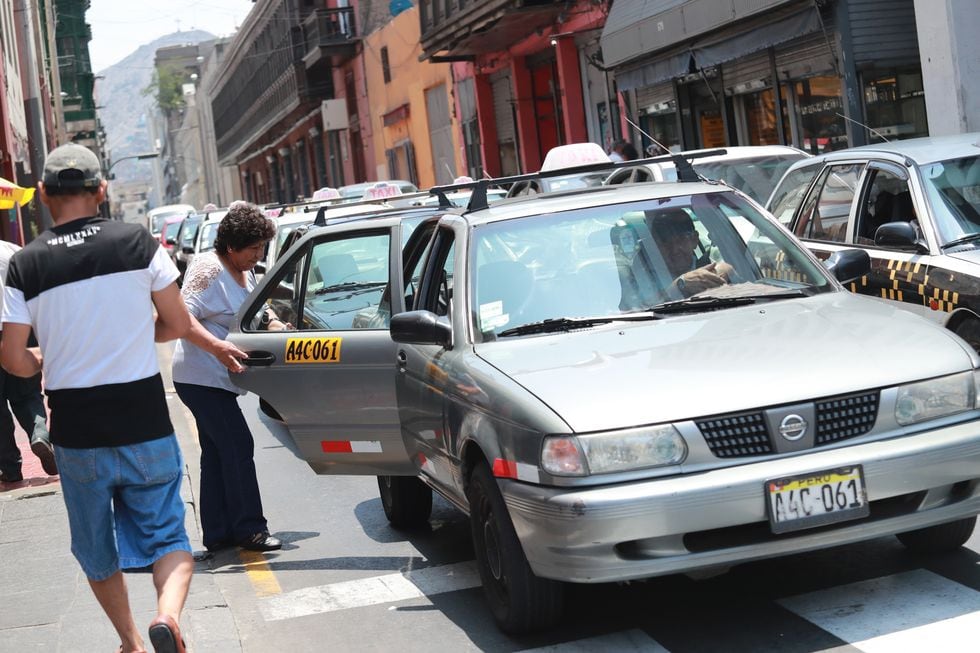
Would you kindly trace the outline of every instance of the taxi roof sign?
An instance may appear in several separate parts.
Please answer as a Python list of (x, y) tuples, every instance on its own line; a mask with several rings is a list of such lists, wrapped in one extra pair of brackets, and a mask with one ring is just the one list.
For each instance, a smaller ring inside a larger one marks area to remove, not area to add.
[(403, 195), (399, 186), (395, 184), (391, 184), (387, 182), (382, 181), (376, 183), (365, 191), (363, 199), (368, 200), (375, 200), (388, 198)]
[(336, 188), (324, 187), (315, 191), (312, 198), (313, 201), (321, 201), (342, 198), (339, 192)]
[(588, 165), (613, 162), (598, 144), (589, 142), (557, 146), (549, 150), (541, 167), (542, 172)]

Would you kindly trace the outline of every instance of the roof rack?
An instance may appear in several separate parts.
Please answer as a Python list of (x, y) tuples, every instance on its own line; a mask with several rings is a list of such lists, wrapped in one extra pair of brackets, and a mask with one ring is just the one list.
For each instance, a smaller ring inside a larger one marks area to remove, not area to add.
[[(331, 209), (349, 206), (368, 205), (374, 205), (378, 206), (378, 211), (372, 213), (373, 216), (382, 216), (391, 213), (395, 213), (420, 210), (443, 210), (450, 208), (454, 208), (451, 204), (448, 208), (440, 205), (436, 207), (414, 206), (392, 206), (376, 200), (372, 202), (361, 202), (319, 207), (313, 222), (314, 226), (321, 227), (326, 226), (328, 218), (326, 213)], [(428, 197), (430, 193), (422, 193), (419, 195)], [(344, 217), (356, 217), (354, 216), (341, 216)]]
[[(676, 168), (679, 182), (700, 182), (705, 180), (694, 170), (691, 160), (728, 154), (726, 149), (716, 149), (690, 154), (670, 154), (620, 162), (602, 162), (514, 176), (480, 180), (471, 184), (463, 184), (462, 186), (474, 188), (466, 212), (481, 210), (488, 208), (487, 191), (491, 186), (507, 185), (523, 181), (565, 176), (573, 174), (607, 170), (611, 171), (621, 168), (668, 162), (673, 163)], [(430, 192), (440, 189), (447, 189), (453, 187), (433, 187)]]

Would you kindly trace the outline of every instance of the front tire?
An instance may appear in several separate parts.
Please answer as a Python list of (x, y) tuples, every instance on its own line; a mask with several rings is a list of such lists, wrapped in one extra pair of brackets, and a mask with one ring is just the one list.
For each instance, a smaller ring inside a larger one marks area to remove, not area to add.
[(416, 477), (404, 476), (378, 476), (377, 478), (383, 509), (388, 520), (393, 527), (400, 529), (407, 529), (416, 528), (427, 523), (431, 514), (432, 504), (432, 490)]
[(902, 544), (912, 552), (924, 554), (930, 554), (950, 552), (960, 548), (971, 537), (978, 517), (976, 516), (895, 535)]
[(481, 462), (473, 471), (467, 491), (470, 513), (471, 531), (477, 563), (486, 598), (498, 626), (507, 634), (518, 635), (549, 628), (560, 619), (563, 607), (563, 584), (535, 576), (528, 563), (495, 480), (486, 464)]

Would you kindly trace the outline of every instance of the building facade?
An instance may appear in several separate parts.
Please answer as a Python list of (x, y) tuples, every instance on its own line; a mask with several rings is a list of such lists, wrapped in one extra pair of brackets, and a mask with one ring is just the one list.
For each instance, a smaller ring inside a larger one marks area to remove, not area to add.
[(929, 133), (913, 0), (760, 0), (753, 2), (684, 0), (616, 0), (600, 39), (604, 64), (613, 73), (628, 116), (641, 127), (629, 137), (647, 147), (651, 142), (647, 134), (673, 150), (739, 145), (787, 144), (815, 153), (889, 139), (923, 136)]
[[(593, 57), (610, 2), (583, 0), (564, 2), (543, 2), (536, 0), (498, 0), (447, 2), (436, 0), (419, 1), (423, 54), (430, 62), (462, 62), (469, 65), (454, 67), (463, 142), (469, 171), (483, 170), (493, 176), (538, 170), (548, 150), (556, 145), (593, 140), (608, 146), (620, 133), (615, 117), (619, 112), (603, 85), (605, 75)], [(474, 166), (475, 152), (479, 151), (481, 162)]]
[(243, 198), (262, 203), (284, 203), (311, 196), (316, 189), (327, 184), (336, 186), (367, 178), (368, 170), (374, 172), (374, 157), (370, 147), (370, 123), (363, 68), (357, 57), (361, 50), (361, 30), (373, 20), (370, 10), (373, 3), (353, 3), (345, 1), (275, 0), (255, 5), (233, 40), (209, 87), (218, 162), (223, 166), (235, 166), (239, 169)]
[(364, 37), (364, 64), (368, 95), (370, 99), (374, 157), (377, 164), (376, 179), (407, 179), (421, 188), (450, 183), (464, 171), (459, 140), (460, 128), (453, 100), (454, 92), (451, 66), (447, 63), (438, 64), (420, 61), (420, 23), (417, 8), (409, 8), (400, 12), (380, 28)]

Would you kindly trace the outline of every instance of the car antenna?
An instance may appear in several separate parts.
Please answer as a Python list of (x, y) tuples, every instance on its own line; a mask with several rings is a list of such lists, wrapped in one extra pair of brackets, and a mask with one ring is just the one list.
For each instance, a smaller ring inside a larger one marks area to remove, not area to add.
[(650, 140), (659, 147), (665, 152), (670, 152), (670, 149), (647, 132), (631, 120), (628, 116), (624, 116), (625, 121), (642, 135)]
[(704, 181), (693, 167), (689, 160), (670, 151), (667, 147), (641, 128), (626, 116), (624, 116), (626, 122), (643, 135), (651, 140), (670, 156), (674, 164), (678, 174), (678, 180), (684, 182), (693, 182)]
[(867, 130), (882, 139), (886, 143), (890, 143), (891, 141), (881, 133), (867, 125), (846, 116), (838, 112), (835, 112), (836, 115)]

